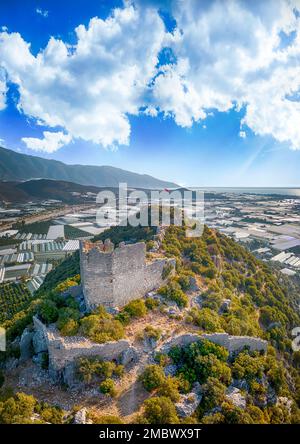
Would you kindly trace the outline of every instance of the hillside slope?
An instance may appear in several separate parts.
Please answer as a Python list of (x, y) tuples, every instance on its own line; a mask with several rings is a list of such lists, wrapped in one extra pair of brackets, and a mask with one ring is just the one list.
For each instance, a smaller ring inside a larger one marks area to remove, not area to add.
[(177, 185), (171, 182), (163, 181), (146, 174), (143, 175), (109, 166), (72, 165), (68, 165), (60, 161), (44, 159), (36, 156), (22, 154), (0, 147), (0, 180), (5, 181), (14, 181), (27, 180), (41, 178), (59, 180), (73, 182), (84, 185), (92, 185), (102, 187), (118, 187), (120, 182), (126, 182), (130, 187), (153, 188), (176, 187)]
[[(86, 202), (89, 200), (95, 201), (95, 194), (102, 190), (102, 188), (93, 186), (82, 185), (75, 183), (60, 180), (42, 179), (36, 179), (34, 180), (30, 180), (23, 182), (0, 182), (0, 201), (15, 203), (19, 203), (49, 199), (61, 200), (62, 202), (75, 204), (74, 203)], [(109, 187), (109, 189), (115, 190), (115, 188)]]
[[(111, 397), (103, 396), (94, 403), (81, 388), (75, 401), (92, 409), (91, 416), (95, 422), (103, 422), (105, 415), (117, 414), (112, 421), (127, 422), (145, 422), (150, 424), (189, 423), (300, 423), (300, 400), (299, 353), (293, 352), (291, 330), (300, 323), (298, 306), (299, 298), (299, 285), (297, 281), (280, 278), (276, 271), (270, 268), (232, 240), (206, 226), (202, 238), (186, 238), (184, 228), (172, 226), (167, 229), (159, 251), (149, 252), (149, 258), (160, 256), (175, 257), (177, 265), (175, 276), (170, 277), (167, 285), (160, 289), (156, 299), (151, 298), (141, 299), (128, 304), (117, 315), (111, 315), (102, 310), (80, 316), (78, 307), (69, 299), (61, 299), (60, 292), (79, 281), (79, 253), (68, 258), (48, 274), (43, 284), (34, 297), (38, 298), (29, 308), (3, 324), (8, 330), (8, 336), (12, 339), (21, 334), (25, 326), (30, 324), (32, 314), (37, 312), (45, 324), (55, 322), (62, 335), (71, 336), (78, 334), (100, 343), (125, 338), (135, 345), (139, 357), (135, 366), (122, 373), (122, 368), (111, 377), (116, 365), (113, 361), (105, 371), (102, 362), (94, 359), (81, 359), (78, 363), (80, 372), (87, 386), (111, 391)], [(175, 347), (168, 353), (157, 353), (166, 340), (188, 333), (198, 334), (224, 332), (234, 336), (259, 337), (268, 341), (268, 353), (251, 352), (246, 348), (230, 356), (224, 347), (200, 340), (188, 346)], [(155, 229), (138, 227), (114, 227), (100, 235), (98, 239), (110, 238), (115, 242), (145, 240), (149, 251), (153, 248), (153, 236)], [(197, 407), (185, 418), (178, 414), (177, 401), (191, 398), (195, 385), (201, 390), (202, 397)], [(49, 386), (45, 400), (53, 405), (63, 395), (60, 387)], [(37, 387), (33, 394), (39, 398), (41, 388)], [(176, 369), (172, 374), (167, 373), (169, 365)], [(65, 404), (70, 401), (64, 392)], [(15, 384), (8, 374), (8, 382)]]

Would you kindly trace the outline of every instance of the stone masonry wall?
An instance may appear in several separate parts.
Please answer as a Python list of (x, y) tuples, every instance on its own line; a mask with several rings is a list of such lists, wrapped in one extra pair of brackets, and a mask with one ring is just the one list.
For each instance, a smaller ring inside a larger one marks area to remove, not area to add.
[(77, 358), (84, 356), (97, 356), (104, 360), (118, 359), (119, 355), (130, 347), (129, 341), (125, 340), (113, 341), (101, 344), (95, 343), (86, 338), (77, 336), (71, 337), (62, 337), (54, 325), (52, 325), (47, 328), (37, 317), (33, 317), (34, 326), (36, 331), (43, 333), (48, 347), (49, 359), (49, 370), (51, 374), (61, 371), (69, 364), (73, 362)]
[(110, 306), (113, 299), (112, 272), (112, 266), (111, 253), (102, 253), (97, 248), (93, 248), (87, 253), (84, 252), (84, 243), (80, 241), (80, 263), (81, 281), (86, 305), (88, 310), (90, 310), (99, 305), (99, 299), (101, 299), (103, 305)]
[(162, 272), (164, 267), (167, 263), (171, 263), (175, 266), (174, 261), (169, 259), (157, 259), (152, 262), (146, 262), (146, 244), (142, 242), (126, 245), (122, 242), (117, 248), (113, 248), (112, 244), (95, 243), (82, 242), (80, 249), (80, 261), (82, 284), (85, 301), (88, 309), (91, 310), (100, 305), (107, 307), (122, 307), (131, 300), (142, 297), (149, 291), (156, 289), (165, 283), (162, 277)]
[(224, 347), (231, 353), (241, 350), (245, 347), (249, 347), (250, 351), (261, 351), (266, 352), (267, 350), (268, 342), (260, 338), (245, 336), (232, 336), (225, 333), (213, 333), (211, 334), (204, 334), (200, 335), (194, 334), (186, 334), (178, 335), (173, 338), (162, 346), (160, 350), (163, 353), (168, 353), (171, 348), (175, 346), (183, 347), (188, 345), (201, 339), (206, 339)]
[[(74, 364), (77, 358), (85, 356), (96, 356), (104, 360), (118, 359), (120, 355), (132, 348), (131, 343), (127, 340), (123, 340), (107, 342), (103, 344), (94, 343), (86, 338), (77, 336), (71, 337), (62, 337), (54, 324), (47, 327), (36, 317), (33, 317), (33, 321), (35, 330), (44, 336), (48, 348), (49, 358), (49, 374), (55, 379), (59, 374), (66, 380), (72, 380), (74, 371)], [(164, 353), (168, 353), (172, 347), (177, 346), (183, 347), (188, 345), (201, 339), (206, 339), (223, 346), (231, 353), (242, 349), (243, 347), (248, 346), (253, 352), (254, 350), (266, 352), (267, 348), (267, 341), (257, 338), (245, 336), (231, 336), (225, 333), (216, 333), (199, 335), (197, 334), (188, 333), (176, 336), (161, 346), (158, 352)]]

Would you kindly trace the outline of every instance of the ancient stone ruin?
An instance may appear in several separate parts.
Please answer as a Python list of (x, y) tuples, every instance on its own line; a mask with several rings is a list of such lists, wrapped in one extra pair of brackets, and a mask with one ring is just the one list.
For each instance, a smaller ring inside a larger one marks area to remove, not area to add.
[(266, 352), (267, 350), (268, 342), (260, 338), (247, 336), (233, 336), (226, 333), (214, 333), (198, 335), (198, 334), (187, 333), (187, 334), (178, 335), (174, 337), (163, 345), (160, 350), (161, 353), (168, 353), (174, 346), (184, 347), (190, 344), (198, 341), (202, 339), (205, 339), (224, 347), (231, 353), (237, 352), (241, 350), (246, 347), (251, 351), (259, 351)]
[(128, 365), (130, 360), (136, 359), (134, 346), (133, 348), (128, 340), (123, 339), (118, 341), (112, 341), (101, 344), (93, 342), (86, 338), (80, 336), (62, 337), (54, 324), (52, 324), (48, 327), (44, 324), (34, 315), (33, 320), (34, 327), (33, 346), (35, 353), (48, 353), (49, 357), (49, 375), (55, 380), (61, 380), (71, 386), (74, 378), (74, 366), (77, 360), (81, 357), (90, 357), (94, 356), (106, 360), (118, 360), (123, 364)]
[(154, 290), (161, 286), (165, 282), (164, 269), (169, 265), (174, 267), (176, 262), (172, 259), (157, 259), (148, 262), (146, 259), (146, 246), (144, 242), (129, 244), (121, 243), (115, 248), (113, 244), (107, 239), (104, 243), (101, 241), (94, 243), (87, 241), (80, 242), (80, 266), (82, 287), (87, 309), (92, 310), (101, 305), (107, 308), (118, 307), (122, 307), (131, 300), (143, 297), (148, 292)]
[[(125, 366), (136, 363), (139, 359), (138, 351), (128, 340), (124, 339), (117, 341), (111, 341), (101, 344), (93, 342), (86, 338), (80, 336), (66, 337), (61, 336), (55, 325), (45, 326), (38, 318), (33, 316), (34, 331), (31, 335), (30, 339), (33, 343), (33, 348), (37, 356), (48, 352), (49, 360), (49, 375), (55, 380), (61, 380), (71, 386), (74, 380), (74, 373), (76, 361), (81, 357), (90, 357), (94, 356), (106, 360), (116, 360)], [(206, 339), (217, 344), (224, 346), (230, 353), (239, 351), (246, 347), (253, 351), (259, 351), (266, 352), (267, 348), (267, 341), (258, 338), (245, 336), (233, 336), (223, 333), (202, 334), (202, 335), (188, 333), (175, 336), (158, 348), (155, 352), (168, 353), (172, 347), (177, 346), (183, 347), (202, 339)], [(24, 335), (24, 343), (27, 336), (27, 332), (25, 328)]]

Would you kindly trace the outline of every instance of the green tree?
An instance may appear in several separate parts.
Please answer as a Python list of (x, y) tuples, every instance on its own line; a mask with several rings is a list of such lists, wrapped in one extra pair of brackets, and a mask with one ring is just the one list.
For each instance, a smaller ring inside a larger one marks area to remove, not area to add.
[(40, 314), (42, 318), (47, 324), (56, 322), (56, 321), (58, 317), (58, 310), (56, 304), (52, 300), (46, 299), (41, 303), (40, 310)]
[(99, 388), (100, 392), (106, 395), (113, 397), (115, 397), (117, 392), (115, 386), (113, 379), (107, 378), (100, 384)]
[(219, 379), (209, 376), (206, 382), (202, 387), (202, 391), (203, 397), (201, 404), (201, 411), (204, 412), (211, 410), (215, 407), (221, 405), (225, 398), (226, 386), (219, 381)]
[(141, 317), (145, 316), (147, 312), (147, 308), (143, 299), (136, 299), (127, 304), (123, 309), (124, 312), (129, 313), (127, 314), (131, 317)]
[(205, 331), (210, 332), (215, 332), (222, 331), (222, 329), (220, 321), (220, 316), (216, 312), (209, 308), (204, 308), (200, 310), (196, 308), (193, 308), (190, 312), (190, 316), (192, 316), (193, 322), (198, 326)]
[(78, 359), (77, 367), (77, 371), (78, 375), (84, 382), (89, 383), (91, 382), (93, 377), (98, 369), (98, 364), (99, 366), (98, 360), (94, 358), (90, 358), (85, 357)]
[(140, 377), (140, 379), (145, 389), (150, 392), (158, 388), (162, 385), (165, 380), (165, 375), (162, 368), (158, 365), (150, 365), (146, 367), (144, 371)]
[(3, 402), (0, 402), (0, 423), (5, 424), (23, 423), (27, 423), (31, 422), (31, 417), (34, 411), (36, 405), (36, 401), (34, 397), (23, 393), (18, 393), (13, 397), (9, 398)]
[(169, 284), (159, 289), (159, 293), (165, 297), (166, 299), (174, 301), (180, 307), (186, 307), (188, 303), (188, 298), (184, 292), (182, 290), (179, 284), (179, 283), (174, 280), (172, 280)]
[(124, 336), (124, 329), (121, 323), (117, 320), (110, 318), (104, 317), (104, 318), (98, 315), (89, 315), (81, 320), (80, 333), (88, 337), (92, 340), (99, 343), (103, 343), (109, 341), (122, 339)]
[(244, 378), (249, 381), (255, 378), (261, 378), (263, 374), (265, 366), (265, 362), (264, 357), (256, 355), (251, 356), (246, 352), (241, 352), (237, 357), (234, 362), (232, 369), (234, 377), (238, 379), (242, 379)]
[(162, 396), (170, 398), (173, 402), (177, 402), (178, 401), (180, 397), (179, 392), (179, 382), (177, 378), (169, 376), (167, 376), (161, 384), (158, 389), (157, 395)]
[(144, 402), (144, 421), (149, 424), (177, 424), (179, 421), (174, 404), (169, 398), (165, 397), (154, 397), (149, 399)]

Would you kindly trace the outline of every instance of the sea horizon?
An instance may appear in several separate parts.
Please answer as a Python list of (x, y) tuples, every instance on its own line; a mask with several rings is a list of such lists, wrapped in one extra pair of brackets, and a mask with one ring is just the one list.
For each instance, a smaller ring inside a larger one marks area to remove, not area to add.
[(300, 186), (298, 187), (189, 187), (190, 189), (204, 191), (204, 192), (229, 193), (227, 192), (238, 194), (252, 194), (271, 195), (275, 195), (296, 197), (300, 197)]

